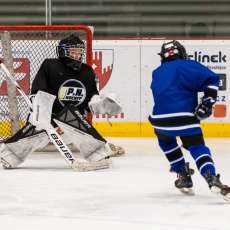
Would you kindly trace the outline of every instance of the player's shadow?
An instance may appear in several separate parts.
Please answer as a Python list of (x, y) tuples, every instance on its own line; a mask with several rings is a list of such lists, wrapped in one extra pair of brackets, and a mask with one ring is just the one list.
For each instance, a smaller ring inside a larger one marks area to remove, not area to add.
[(174, 192), (170, 193), (169, 192), (161, 193), (154, 193), (149, 195), (149, 198), (154, 200), (154, 202), (160, 202), (161, 204), (165, 204), (164, 203), (168, 205), (170, 204), (174, 205), (175, 203), (183, 205), (183, 204), (187, 204), (197, 206), (203, 205), (207, 206), (220, 205), (218, 206), (226, 205), (230, 205), (230, 202), (226, 202), (221, 196), (222, 195), (212, 194), (208, 194), (210, 191), (207, 190), (207, 195), (200, 194), (197, 192), (196, 191), (194, 195), (187, 195), (177, 192), (179, 193)]

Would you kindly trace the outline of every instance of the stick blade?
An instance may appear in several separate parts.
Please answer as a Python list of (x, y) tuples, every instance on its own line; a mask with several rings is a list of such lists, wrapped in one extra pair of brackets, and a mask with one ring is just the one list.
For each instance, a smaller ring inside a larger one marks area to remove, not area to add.
[(111, 160), (109, 159), (103, 159), (103, 160), (91, 162), (89, 161), (80, 161), (76, 160), (72, 166), (72, 167), (74, 170), (79, 172), (92, 171), (98, 170), (105, 169), (109, 168), (111, 165)]

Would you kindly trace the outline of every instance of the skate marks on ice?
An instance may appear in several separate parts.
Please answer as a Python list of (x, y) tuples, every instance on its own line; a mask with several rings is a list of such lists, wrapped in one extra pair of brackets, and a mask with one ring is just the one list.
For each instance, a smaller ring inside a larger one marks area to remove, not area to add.
[[(13, 227), (19, 226), (21, 230), (34, 229), (64, 229), (68, 227), (75, 228), (80, 228), (86, 230), (98, 229), (103, 230), (124, 229), (137, 230), (141, 229), (148, 230), (152, 229), (167, 230), (228, 230), (228, 224), (218, 220), (218, 216), (215, 218), (216, 224), (214, 224), (210, 221), (207, 213), (201, 213), (209, 208), (209, 203), (205, 196), (199, 196), (199, 200), (195, 204), (191, 205), (192, 200), (188, 197), (181, 194), (162, 193), (146, 194), (139, 194), (135, 193), (131, 195), (125, 193), (122, 197), (120, 192), (116, 196), (108, 189), (109, 197), (103, 197), (99, 195), (89, 196), (89, 193), (95, 192), (105, 194), (97, 189), (87, 189), (84, 187), (79, 188), (78, 197), (73, 197), (72, 190), (69, 199), (59, 196), (52, 198), (50, 195), (41, 202), (41, 198), (36, 202), (30, 197), (23, 197), (17, 205), (12, 203), (5, 213), (0, 212), (0, 226), (4, 226), (4, 229), (14, 229)], [(198, 203), (206, 198), (205, 210), (202, 204)], [(216, 210), (216, 214), (222, 210)], [(83, 197), (83, 193), (88, 194)], [(217, 226), (218, 222), (220, 226)]]
[[(175, 175), (168, 172), (168, 166), (157, 148), (152, 149), (150, 141), (146, 139), (146, 145), (151, 147), (142, 153), (144, 140), (124, 143), (126, 149), (132, 144), (127, 154), (119, 158), (113, 158), (113, 165), (111, 169), (92, 172), (77, 173), (68, 168), (63, 160), (58, 154), (53, 157), (45, 155), (31, 155), (23, 165), (21, 169), (11, 170), (0, 170), (0, 180), (1, 184), (0, 195), (0, 228), (6, 230), (10, 229), (31, 230), (39, 230), (75, 228), (87, 230), (97, 229), (104, 230), (112, 229), (148, 230), (152, 229), (163, 230), (229, 230), (230, 218), (229, 205), (222, 198), (211, 193), (202, 179), (195, 172), (194, 179), (194, 186), (195, 196), (187, 196), (181, 193), (174, 186)], [(230, 160), (228, 155), (224, 154), (216, 156), (218, 165), (224, 173), (222, 178), (226, 178), (226, 184), (230, 174), (228, 167)]]

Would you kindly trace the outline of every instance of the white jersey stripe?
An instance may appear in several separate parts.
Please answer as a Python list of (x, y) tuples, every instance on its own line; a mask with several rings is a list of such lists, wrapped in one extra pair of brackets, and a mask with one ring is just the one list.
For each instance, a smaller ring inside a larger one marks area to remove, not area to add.
[(169, 150), (163, 152), (166, 154), (166, 155), (174, 151), (179, 148), (180, 148), (180, 146), (176, 146), (176, 147)]
[(154, 126), (153, 127), (157, 129), (164, 130), (181, 130), (185, 129), (194, 128), (200, 127), (200, 124), (193, 124), (191, 125), (180, 126), (174, 127), (168, 127)]
[(196, 116), (192, 113), (188, 112), (180, 112), (178, 113), (163, 114), (159, 115), (150, 115), (152, 119), (153, 118), (168, 118), (173, 117), (188, 116), (192, 117)]
[(200, 174), (204, 166), (205, 167), (207, 165), (213, 165), (214, 167), (214, 164), (212, 162), (208, 162), (204, 164), (199, 168)]
[(209, 86), (206, 88), (210, 88), (218, 91), (219, 87), (217, 86)]
[(170, 162), (170, 166), (171, 165), (184, 159), (184, 156), (183, 156), (178, 159)]
[(201, 158), (205, 156), (211, 157), (210, 156), (209, 154), (203, 154), (201, 155), (195, 159), (196, 162)]

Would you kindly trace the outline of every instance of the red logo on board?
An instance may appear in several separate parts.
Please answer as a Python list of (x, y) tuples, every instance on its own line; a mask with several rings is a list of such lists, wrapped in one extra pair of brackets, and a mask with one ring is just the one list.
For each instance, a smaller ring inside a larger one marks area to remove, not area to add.
[(97, 49), (99, 50), (94, 50), (93, 54), (93, 62), (92, 66), (96, 74), (99, 79), (99, 90), (100, 90), (105, 87), (105, 86), (108, 82), (112, 74), (114, 58), (114, 53), (112, 49)]
[[(22, 89), (28, 96), (30, 92), (30, 61), (26, 58), (14, 58), (13, 60), (14, 76)], [(4, 80), (4, 74), (2, 74), (3, 77), (0, 78), (0, 96), (3, 96), (8, 95), (7, 87), (7, 83), (5, 79)], [(16, 95), (20, 95), (18, 91)]]

